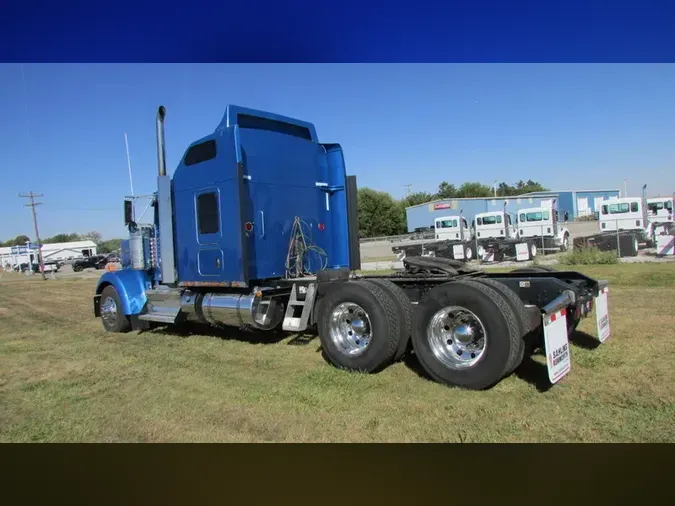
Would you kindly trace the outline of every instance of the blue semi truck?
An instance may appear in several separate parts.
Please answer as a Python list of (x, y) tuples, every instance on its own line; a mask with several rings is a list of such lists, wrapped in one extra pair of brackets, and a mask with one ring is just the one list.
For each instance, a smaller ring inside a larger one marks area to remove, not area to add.
[(108, 332), (125, 332), (195, 322), (223, 328), (233, 327), (255, 331), (317, 332), (325, 360), (338, 368), (369, 373), (378, 371), (412, 353), (431, 377), (442, 384), (470, 389), (487, 389), (512, 373), (535, 348), (545, 348), (550, 381), (555, 383), (571, 369), (567, 335), (595, 308), (600, 342), (609, 336), (606, 283), (575, 272), (552, 271), (536, 267), (491, 275), (450, 259), (407, 257), (402, 270), (386, 275), (359, 273), (360, 263), (356, 177), (347, 175), (341, 145), (319, 142), (314, 124), (271, 113), (230, 105), (215, 131), (189, 145), (171, 177), (166, 170), (164, 133), (165, 107), (159, 106), (156, 122), (158, 166), (157, 189), (152, 196), (152, 223), (136, 223), (134, 199), (124, 199), (124, 218), (130, 237), (122, 243), (122, 269), (102, 274), (93, 297), (94, 312)]

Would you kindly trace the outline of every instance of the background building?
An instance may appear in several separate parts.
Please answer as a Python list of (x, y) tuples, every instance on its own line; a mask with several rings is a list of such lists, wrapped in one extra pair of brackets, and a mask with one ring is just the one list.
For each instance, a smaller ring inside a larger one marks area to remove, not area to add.
[(546, 192), (532, 192), (527, 194), (511, 197), (492, 197), (444, 199), (409, 207), (406, 210), (408, 232), (412, 232), (417, 228), (433, 226), (435, 218), (447, 215), (457, 215), (461, 212), (470, 222), (477, 213), (500, 210), (506, 204), (506, 211), (513, 214), (524, 208), (545, 206), (557, 209), (561, 220), (567, 211), (569, 221), (592, 214), (599, 210), (602, 200), (619, 197), (621, 191), (616, 190), (570, 190)]
[[(97, 246), (92, 240), (61, 243), (43, 244), (42, 249), (43, 261), (52, 261), (57, 260), (61, 261), (95, 255), (97, 254)], [(0, 247), (0, 265), (4, 266), (9, 265), (12, 267), (25, 263), (37, 263), (37, 250), (33, 249), (27, 251), (26, 245), (14, 248), (12, 247)]]

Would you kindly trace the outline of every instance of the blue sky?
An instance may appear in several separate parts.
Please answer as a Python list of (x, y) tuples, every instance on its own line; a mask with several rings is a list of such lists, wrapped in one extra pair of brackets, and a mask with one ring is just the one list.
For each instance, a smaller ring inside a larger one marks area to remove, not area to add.
[(349, 173), (356, 174), (359, 184), (403, 196), (405, 184), (412, 184), (412, 191), (433, 191), (443, 179), (458, 185), (465, 181), (536, 180), (553, 189), (622, 188), (625, 177), (632, 195), (646, 182), (651, 194), (673, 194), (675, 184), (675, 65), (564, 64), (388, 65), (361, 64), (287, 65), (23, 64), (8, 64), (0, 65), (0, 149), (4, 161), (0, 186), (0, 240), (33, 233), (31, 214), (17, 194), (32, 191), (45, 194), (38, 211), (41, 234), (45, 237), (62, 232), (100, 231), (105, 238), (123, 237), (122, 200), (130, 192), (123, 132), (128, 134), (136, 195), (155, 191), (156, 161), (154, 122), (157, 105), (166, 105), (167, 164), (171, 172), (189, 143), (214, 130), (229, 103), (261, 109), (313, 122), (321, 141), (342, 143)]

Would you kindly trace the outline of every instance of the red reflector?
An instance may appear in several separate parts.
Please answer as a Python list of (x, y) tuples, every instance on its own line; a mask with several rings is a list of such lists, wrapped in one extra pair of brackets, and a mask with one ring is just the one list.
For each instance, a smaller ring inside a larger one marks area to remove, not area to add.
[(325, 225), (323, 223), (319, 223), (318, 225), (318, 229), (321, 231), (323, 231), (325, 229)]
[(254, 225), (250, 222), (246, 222), (245, 225), (245, 229), (248, 233), (249, 232), (252, 230), (253, 226)]

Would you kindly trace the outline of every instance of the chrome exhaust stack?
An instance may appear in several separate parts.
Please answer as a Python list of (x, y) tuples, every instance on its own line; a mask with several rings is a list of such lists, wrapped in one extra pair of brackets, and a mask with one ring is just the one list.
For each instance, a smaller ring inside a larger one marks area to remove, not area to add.
[(158, 109), (156, 121), (156, 139), (157, 149), (158, 171), (158, 176), (166, 176), (166, 171), (164, 129), (164, 119), (166, 115), (166, 111), (165, 107), (160, 105)]
[(171, 178), (166, 175), (166, 167), (164, 133), (164, 120), (166, 113), (164, 106), (159, 106), (157, 114), (156, 126), (157, 142), (158, 172), (157, 200), (160, 254), (159, 259), (161, 271), (162, 284), (172, 285), (177, 281), (175, 266), (174, 239)]

